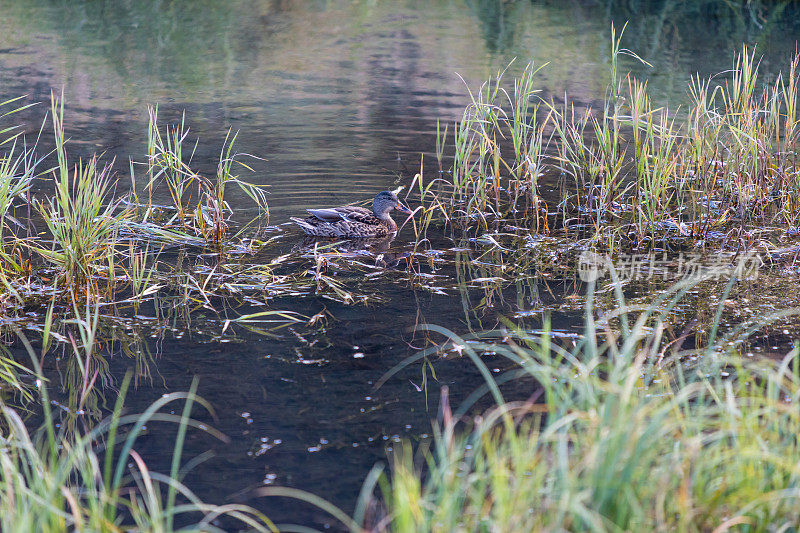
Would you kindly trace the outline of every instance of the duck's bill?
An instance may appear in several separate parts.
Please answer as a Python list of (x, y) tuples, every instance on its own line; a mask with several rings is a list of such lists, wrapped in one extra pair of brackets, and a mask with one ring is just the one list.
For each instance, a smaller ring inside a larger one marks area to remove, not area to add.
[(409, 214), (413, 214), (413, 212), (406, 206), (399, 202), (395, 205), (395, 209), (403, 213)]

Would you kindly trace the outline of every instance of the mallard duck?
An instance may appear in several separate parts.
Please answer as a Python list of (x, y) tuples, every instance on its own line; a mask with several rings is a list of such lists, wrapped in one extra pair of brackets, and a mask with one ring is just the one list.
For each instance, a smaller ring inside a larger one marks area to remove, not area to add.
[(307, 234), (322, 237), (339, 237), (348, 238), (371, 237), (383, 237), (397, 231), (397, 225), (388, 213), (394, 209), (407, 214), (412, 214), (411, 210), (400, 202), (395, 193), (390, 191), (384, 191), (377, 194), (373, 201), (372, 210), (355, 206), (346, 206), (323, 209), (308, 209), (309, 217), (302, 219), (294, 217), (289, 218)]

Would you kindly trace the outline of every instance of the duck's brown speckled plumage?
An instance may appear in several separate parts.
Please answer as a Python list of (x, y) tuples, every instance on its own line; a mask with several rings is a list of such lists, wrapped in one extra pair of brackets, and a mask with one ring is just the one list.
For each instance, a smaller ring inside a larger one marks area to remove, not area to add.
[(325, 209), (311, 209), (307, 210), (311, 216), (304, 219), (294, 217), (290, 218), (307, 234), (320, 237), (341, 237), (348, 238), (371, 237), (383, 237), (396, 232), (397, 226), (394, 220), (389, 215), (389, 211), (396, 209), (406, 213), (412, 212), (397, 199), (395, 194), (389, 191), (384, 191), (375, 196), (372, 210), (355, 206), (347, 206)]

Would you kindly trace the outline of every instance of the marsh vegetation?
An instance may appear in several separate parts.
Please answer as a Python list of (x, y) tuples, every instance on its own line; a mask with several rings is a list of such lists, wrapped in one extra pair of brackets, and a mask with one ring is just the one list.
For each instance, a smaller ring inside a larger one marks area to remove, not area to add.
[[(620, 48), (621, 39), (612, 32), (611, 69), (607, 98), (598, 109), (584, 108), (567, 98), (562, 102), (543, 99), (535, 83), (537, 74), (548, 65), (527, 64), (520, 78), (505, 84), (502, 72), (469, 94), (471, 101), (460, 122), (439, 128), (437, 155), (441, 175), (426, 180), (421, 172), (417, 177), (418, 192), (427, 211), (421, 231), (434, 219), (444, 220), (452, 231), (496, 240), (517, 233), (567, 236), (580, 247), (588, 246), (610, 252), (660, 249), (675, 250), (701, 245), (711, 250), (758, 250), (766, 254), (776, 253), (796, 232), (798, 212), (797, 190), (797, 97), (798, 55), (768, 85), (759, 81), (759, 58), (746, 48), (734, 58), (731, 69), (707, 79), (694, 78), (686, 89), (691, 102), (685, 107), (674, 111), (652, 104), (645, 81), (618, 72), (619, 57), (627, 55), (643, 61), (632, 52)], [(452, 165), (446, 169), (441, 160), (447, 151), (452, 151)], [(543, 192), (542, 182), (551, 186)]]
[[(393, 237), (369, 240), (305, 240), (283, 222), (306, 206), (277, 201), (258, 172), (273, 148), (287, 150), (317, 172), (334, 150), (331, 138), (293, 139), (292, 120), (303, 121), (301, 105), (279, 103), (274, 138), (262, 152), (229, 126), (216, 139), (189, 127), (207, 108), (147, 107), (137, 154), (73, 135), (64, 93), (51, 93), (46, 117), (32, 129), (29, 100), (11, 99), (0, 105), (0, 289), (2, 428), (0, 522), (4, 531), (236, 530), (307, 530), (308, 524), (355, 531), (588, 530), (770, 530), (797, 527), (798, 403), (800, 387), (795, 259), (800, 251), (800, 176), (797, 100), (799, 55), (778, 66), (744, 45), (723, 73), (680, 79), (686, 102), (666, 104), (663, 84), (654, 90), (645, 72), (669, 54), (669, 30), (643, 42), (647, 20), (670, 20), (675, 34), (692, 29), (685, 5), (639, 6), (608, 3), (615, 13), (635, 8), (645, 12), (624, 34), (641, 56), (623, 47), (623, 34), (612, 28), (597, 98), (552, 91), (552, 79), (563, 80), (564, 68), (541, 53), (529, 65), (519, 58), (478, 86), (466, 75), (462, 95), (412, 88), (393, 99), (387, 114), (401, 116), (403, 135), (422, 139), (422, 156), (397, 153), (396, 188), (415, 213)], [(235, 2), (224, 15), (210, 4), (222, 40), (186, 38), (178, 10), (159, 18), (129, 16), (154, 36), (164, 63), (182, 63), (174, 74), (205, 99), (204, 78), (193, 68), (199, 54), (233, 57), (253, 21), (234, 30), (223, 22), (250, 8)], [(530, 5), (467, 1), (489, 51), (516, 49)], [(782, 18), (781, 7), (751, 2), (739, 9), (717, 6), (717, 23), (737, 36), (767, 39)], [(100, 20), (108, 39), (127, 39), (132, 31), (83, 4), (65, 20), (44, 19), (46, 29)], [(456, 102), (458, 119), (409, 118), (402, 110), (424, 97)], [(730, 265), (754, 257), (753, 269), (683, 277), (685, 256)], [(355, 453), (363, 454), (337, 490), (315, 482), (335, 464), (351, 464)], [(588, 251), (605, 260), (605, 278), (586, 281), (579, 263)], [(337, 205), (325, 180), (313, 181), (302, 202)], [(237, 74), (223, 61), (208, 68), (230, 90), (257, 68)], [(292, 457), (321, 462), (292, 479), (281, 464)], [(196, 451), (214, 440), (224, 467), (205, 471), (213, 453)], [(369, 203), (369, 194), (347, 182), (347, 201)], [(240, 353), (253, 353), (272, 370), (236, 363)], [(188, 357), (167, 359), (182, 341), (200, 347)], [(353, 121), (324, 101), (343, 130), (352, 134)], [(646, 276), (622, 271), (632, 260), (650, 265)], [(139, 398), (136, 389), (157, 382), (155, 398)], [(166, 382), (166, 362), (188, 379)], [(268, 63), (271, 75), (293, 83), (290, 75)], [(199, 383), (192, 377), (204, 363), (212, 368)], [(285, 15), (269, 12), (265, 17), (279, 28)], [(372, 85), (347, 78), (351, 92)], [(275, 179), (287, 199), (296, 191)], [(354, 134), (365, 145), (383, 138)], [(203, 379), (216, 397), (203, 398)], [(352, 183), (370, 174), (360, 167)]]

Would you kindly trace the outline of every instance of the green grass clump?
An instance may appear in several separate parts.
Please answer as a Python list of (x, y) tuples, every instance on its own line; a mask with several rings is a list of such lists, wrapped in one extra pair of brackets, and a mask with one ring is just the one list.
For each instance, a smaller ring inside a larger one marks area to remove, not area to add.
[[(546, 326), (541, 334), (513, 333), (514, 341), (502, 342), (496, 332), (464, 339), (433, 327), (450, 337), (444, 348), (460, 345), (488, 380), (455, 414), (444, 401), (432, 449), (415, 458), (409, 445), (393, 456), (391, 476), (382, 481), (384, 516), (376, 522), (380, 531), (726, 531), (787, 531), (800, 526), (800, 351), (797, 347), (781, 360), (743, 358), (734, 351), (745, 327), (720, 338), (713, 326), (706, 347), (686, 349), (694, 341), (669, 338), (668, 314), (688, 285), (678, 286), (634, 319), (620, 297), (619, 308), (597, 319), (589, 300), (584, 334), (574, 347), (556, 345)], [(521, 378), (535, 379), (530, 401), (505, 402), (498, 383)], [(494, 380), (478, 353), (493, 352), (517, 362), (519, 368)], [(475, 400), (488, 391), (498, 404), (463, 426), (464, 416)]]
[(38, 208), (52, 236), (52, 243), (49, 248), (36, 243), (33, 248), (48, 261), (58, 267), (64, 285), (74, 290), (88, 282), (94, 282), (101, 266), (113, 261), (120, 226), (131, 216), (130, 210), (122, 208), (122, 200), (111, 198), (115, 186), (110, 163), (100, 167), (96, 156), (85, 162), (77, 162), (71, 172), (65, 148), (63, 120), (63, 100), (53, 97), (52, 110), (58, 165), (54, 172), (55, 194), (45, 202), (38, 203)]
[[(276, 531), (274, 526), (264, 515), (249, 507), (236, 504), (215, 505), (203, 503), (181, 480), (192, 466), (202, 461), (202, 457), (182, 463), (183, 445), (188, 427), (202, 428), (215, 438), (226, 439), (224, 435), (192, 419), (192, 408), (196, 403), (210, 410), (209, 404), (196, 395), (196, 381), (188, 393), (177, 392), (165, 395), (140, 414), (122, 414), (123, 402), (130, 381), (128, 376), (123, 382), (112, 416), (82, 432), (70, 423), (58, 423), (52, 411), (46, 386), (40, 387), (43, 422), (38, 431), (30, 432), (17, 410), (0, 401), (0, 422), (4, 428), (0, 440), (0, 529), (5, 532), (36, 532), (50, 533), (72, 531), (110, 532), (129, 531), (169, 532), (175, 530), (176, 521), (191, 523), (196, 531), (222, 531), (211, 523), (225, 515), (254, 531)], [(136, 443), (145, 426), (160, 422), (172, 422), (178, 427), (169, 475), (151, 471), (136, 449)], [(77, 358), (89, 357), (93, 348), (95, 324), (84, 324), (80, 343), (73, 343)], [(27, 347), (33, 364), (39, 374), (38, 359), (24, 335), (17, 329), (21, 342)], [(180, 416), (165, 412), (167, 407), (184, 401)]]
[[(36, 153), (38, 139), (29, 147), (24, 139), (18, 127), (11, 126), (0, 129), (0, 139), (0, 146), (4, 150), (0, 156), (0, 278), (6, 291), (13, 294), (13, 290), (8, 282), (9, 278), (24, 272), (27, 266), (23, 258), (20, 234), (25, 226), (15, 216), (15, 203), (28, 201), (31, 186), (36, 175), (36, 168), (40, 161)], [(0, 103), (0, 120), (25, 109), (30, 106), (16, 106), (20, 97)]]
[[(226, 200), (226, 188), (236, 185), (257, 205), (260, 214), (268, 216), (269, 212), (264, 186), (252, 184), (240, 178), (236, 173), (236, 168), (240, 167), (253, 172), (252, 168), (240, 160), (245, 156), (258, 158), (249, 154), (234, 152), (233, 148), (238, 134), (228, 133), (222, 144), (215, 178), (208, 178), (192, 170), (191, 163), (197, 143), (188, 152), (185, 147), (189, 133), (183, 116), (179, 126), (168, 126), (163, 135), (158, 124), (158, 109), (150, 106), (146, 165), (148, 182), (146, 188), (149, 194), (162, 184), (168, 189), (175, 214), (160, 223), (165, 226), (176, 226), (177, 230), (198, 236), (220, 251), (228, 239), (228, 216), (234, 212)], [(153, 211), (152, 201), (149, 197), (143, 220), (148, 220)]]
[(503, 72), (483, 84), (476, 93), (469, 92), (471, 103), (465, 108), (461, 120), (454, 124), (452, 139), (453, 163), (448, 172), (443, 171), (442, 161), (447, 141), (448, 129), (437, 128), (437, 144), (436, 151), (442, 176), (425, 186), (420, 173), (417, 177), (420, 194), (428, 209), (439, 212), (448, 220), (479, 220), (482, 226), (486, 227), (490, 218), (502, 215), (509, 210), (533, 208), (535, 213), (543, 207), (539, 193), (538, 184), (544, 161), (544, 128), (549, 119), (541, 120), (539, 114), (542, 103), (538, 98), (534, 83), (536, 74), (542, 69), (529, 63), (510, 92), (503, 88)]
[[(121, 186), (112, 161), (103, 161), (102, 153), (79, 159), (70, 156), (65, 131), (63, 98), (51, 93), (50, 112), (34, 142), (27, 141), (20, 124), (0, 128), (0, 317), (19, 320), (22, 309), (43, 311), (52, 300), (58, 302), (57, 316), (70, 315), (75, 300), (101, 300), (105, 303), (140, 305), (144, 301), (163, 303), (170, 299), (169, 308), (192, 307), (198, 302), (212, 309), (211, 299), (234, 301), (242, 293), (237, 286), (246, 286), (259, 292), (267, 284), (285, 291), (287, 275), (280, 279), (272, 271), (273, 261), (258, 265), (258, 270), (241, 258), (267, 244), (258, 238), (268, 217), (265, 187), (250, 183), (238, 174), (240, 169), (253, 170), (241, 160), (245, 157), (259, 158), (233, 150), (237, 135), (229, 131), (222, 143), (215, 176), (208, 178), (195, 173), (190, 166), (194, 149), (186, 148), (189, 131), (182, 119), (179, 125), (159, 128), (156, 109), (151, 107), (145, 167), (148, 183), (137, 191), (135, 175), (136, 163), (130, 162), (131, 187)], [(232, 220), (233, 210), (227, 200), (234, 186), (252, 199), (258, 211), (246, 224)], [(52, 122), (54, 149), (49, 153), (38, 153), (39, 141), (49, 118)], [(0, 119), (6, 119), (27, 107), (15, 99), (0, 103)], [(179, 259), (172, 264), (159, 258), (165, 250), (196, 259), (184, 267)], [(165, 188), (170, 200), (164, 206), (154, 202), (155, 189)], [(208, 271), (200, 255), (214, 255), (220, 267)], [(42, 166), (51, 155), (56, 162), (49, 169)], [(36, 319), (41, 325), (44, 312)]]
[[(177, 471), (170, 476), (150, 471), (142, 458), (132, 447), (144, 424), (162, 420), (172, 420), (178, 423), (182, 433), (187, 425), (198, 425), (186, 416), (196, 398), (193, 394), (173, 393), (158, 402), (140, 416), (120, 415), (121, 402), (113, 416), (85, 434), (57, 430), (49, 414), (44, 426), (34, 434), (30, 434), (17, 411), (2, 405), (2, 421), (6, 429), (0, 440), (0, 529), (9, 532), (42, 532), (91, 531), (95, 532), (138, 531), (172, 531), (175, 518), (196, 523), (198, 529), (206, 531), (219, 530), (209, 524), (221, 515), (228, 515), (258, 531), (275, 531), (268, 520), (255, 510), (239, 505), (212, 505), (203, 503), (183, 484)], [(165, 414), (159, 409), (181, 399), (187, 400), (183, 418)], [(121, 440), (124, 452), (115, 457), (113, 448), (97, 451), (103, 441), (112, 448), (116, 437)], [(180, 448), (176, 445), (176, 457), (180, 459)]]
[[(746, 245), (766, 241), (754, 236), (769, 225), (771, 238), (781, 237), (800, 220), (800, 166), (798, 162), (798, 56), (771, 83), (759, 77), (759, 59), (745, 48), (735, 57), (731, 69), (705, 80), (695, 78), (687, 88), (687, 104), (673, 111), (650, 100), (646, 81), (620, 74), (620, 58), (627, 55), (646, 64), (638, 55), (621, 47), (621, 38), (612, 27), (610, 77), (605, 99), (596, 109), (565, 96), (562, 103), (540, 97), (534, 81), (539, 69), (531, 62), (513, 84), (513, 91), (505, 90), (504, 71), (482, 85), (470, 98), (461, 119), (454, 125), (451, 144), (439, 128), (436, 149), (441, 174), (422, 188), (423, 176), (417, 176), (421, 198), (427, 210), (454, 227), (472, 232), (494, 230), (510, 222), (516, 227), (545, 234), (552, 228), (573, 229), (591, 245), (602, 243), (611, 250), (657, 243), (715, 241), (724, 243), (739, 235)], [(561, 185), (556, 192), (543, 195), (538, 184), (545, 179)], [(452, 152), (452, 164), (447, 170), (441, 161)], [(423, 216), (422, 235), (434, 217)]]

